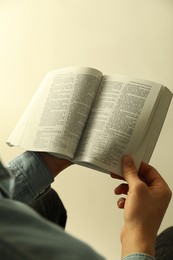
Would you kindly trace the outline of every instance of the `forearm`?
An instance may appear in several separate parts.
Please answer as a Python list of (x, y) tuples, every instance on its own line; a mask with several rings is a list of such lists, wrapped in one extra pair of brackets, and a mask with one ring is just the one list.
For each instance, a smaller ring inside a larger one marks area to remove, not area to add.
[[(123, 260), (125, 256), (138, 254), (142, 255), (140, 257), (143, 255), (146, 257), (150, 256), (149, 259), (156, 259), (154, 258), (155, 254), (155, 238), (154, 238), (151, 236), (145, 236), (145, 233), (141, 230), (140, 229), (136, 231), (134, 230), (131, 231), (133, 232), (124, 231), (126, 232), (121, 239), (122, 247), (122, 258)], [(146, 258), (138, 258), (140, 259), (144, 259)]]

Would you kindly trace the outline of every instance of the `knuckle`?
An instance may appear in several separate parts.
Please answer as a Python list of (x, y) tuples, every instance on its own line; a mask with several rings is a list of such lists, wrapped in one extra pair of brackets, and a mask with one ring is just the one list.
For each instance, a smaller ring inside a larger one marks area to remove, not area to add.
[(138, 183), (137, 181), (134, 187), (135, 191), (139, 194), (142, 194), (146, 192), (146, 186), (142, 181), (138, 181)]
[(168, 192), (168, 196), (171, 200), (172, 196), (172, 192), (169, 188)]
[(165, 189), (163, 196), (165, 199), (166, 200), (169, 202), (170, 201), (172, 196), (172, 192), (168, 186), (166, 186)]

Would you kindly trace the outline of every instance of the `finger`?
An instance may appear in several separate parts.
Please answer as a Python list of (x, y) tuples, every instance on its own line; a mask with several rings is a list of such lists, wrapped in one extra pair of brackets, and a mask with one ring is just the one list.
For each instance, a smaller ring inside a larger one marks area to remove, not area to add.
[(128, 184), (124, 183), (121, 184), (115, 188), (114, 193), (117, 195), (123, 194), (127, 195), (129, 188)]
[(139, 180), (138, 174), (136, 168), (135, 164), (131, 156), (129, 155), (125, 155), (122, 160), (122, 168), (125, 180), (130, 184), (131, 183), (135, 181)]
[(138, 173), (140, 178), (148, 185), (150, 185), (154, 182), (155, 183), (159, 182), (160, 184), (160, 182), (165, 183), (164, 179), (162, 177), (155, 168), (154, 168), (148, 164), (147, 164), (143, 162), (142, 162), (140, 166), (139, 171)]
[(124, 179), (123, 177), (118, 175), (114, 173), (110, 173), (110, 176), (115, 179), (125, 180)]
[(120, 198), (119, 200), (118, 198), (117, 204), (118, 208), (123, 209), (125, 205), (125, 198)]

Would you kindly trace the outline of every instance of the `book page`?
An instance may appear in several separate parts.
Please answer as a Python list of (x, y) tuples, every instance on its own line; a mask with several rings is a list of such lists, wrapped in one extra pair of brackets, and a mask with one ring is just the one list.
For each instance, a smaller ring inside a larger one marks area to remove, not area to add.
[(167, 87), (163, 86), (157, 103), (157, 107), (156, 109), (152, 111), (150, 123), (149, 127), (148, 127), (144, 137), (142, 143), (134, 156), (139, 164), (141, 160), (141, 158), (144, 162), (148, 163), (151, 157), (156, 144), (167, 114), (172, 98), (172, 93)]
[(92, 164), (104, 170), (118, 174), (121, 174), (121, 158), (124, 153), (136, 154), (149, 125), (152, 117), (152, 112), (157, 105), (158, 96), (162, 86), (151, 82), (133, 79), (126, 77), (126, 78), (119, 76), (116, 77), (112, 76), (104, 76), (99, 91), (94, 103), (83, 135), (79, 147), (78, 151), (75, 157), (75, 162), (87, 163)]
[(84, 68), (72, 67), (53, 71), (49, 73), (43, 81), (30, 103), (23, 116), (10, 137), (7, 142), (11, 145), (16, 145), (28, 150), (37, 151), (45, 151), (55, 153), (63, 154), (71, 158), (73, 158), (75, 151), (93, 102), (97, 93), (102, 75), (101, 71), (89, 68)]

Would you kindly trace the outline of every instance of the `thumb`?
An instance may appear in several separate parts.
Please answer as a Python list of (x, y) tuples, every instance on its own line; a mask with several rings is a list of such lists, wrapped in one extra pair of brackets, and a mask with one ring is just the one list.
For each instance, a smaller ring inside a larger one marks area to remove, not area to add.
[(124, 178), (128, 183), (129, 184), (130, 184), (135, 181), (139, 180), (139, 179), (136, 168), (133, 158), (129, 155), (125, 155), (124, 157), (123, 155), (122, 164), (122, 171), (123, 169)]

